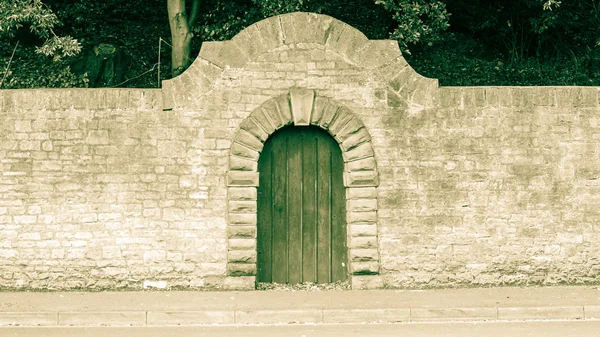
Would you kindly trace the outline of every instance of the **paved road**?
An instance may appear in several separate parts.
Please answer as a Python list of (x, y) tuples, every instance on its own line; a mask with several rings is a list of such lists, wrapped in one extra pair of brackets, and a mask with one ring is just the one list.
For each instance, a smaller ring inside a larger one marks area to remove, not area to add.
[(426, 324), (362, 324), (328, 325), (242, 326), (208, 327), (161, 327), (119, 328), (28, 328), (12, 327), (0, 328), (0, 336), (5, 337), (13, 336), (24, 337), (99, 337), (109, 336), (114, 337), (193, 337), (205, 336), (218, 337), (253, 337), (257, 336), (274, 337), (278, 336), (291, 337), (328, 337), (333, 336), (356, 337), (361, 336), (380, 337), (384, 336), (421, 337), (507, 337), (519, 337), (523, 336), (534, 337), (600, 337), (600, 321), (546, 321), (544, 322), (504, 322), (482, 323), (448, 323)]

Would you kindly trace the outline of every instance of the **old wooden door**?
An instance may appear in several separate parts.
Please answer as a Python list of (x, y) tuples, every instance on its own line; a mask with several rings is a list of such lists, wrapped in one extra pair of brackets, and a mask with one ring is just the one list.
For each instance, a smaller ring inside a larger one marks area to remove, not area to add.
[(271, 136), (266, 142), (258, 164), (259, 173), (257, 235), (258, 282), (270, 282), (294, 284), (304, 282), (328, 283), (347, 279), (347, 264), (345, 202), (345, 190), (343, 184), (343, 160), (340, 148), (336, 142), (327, 132), (315, 127), (300, 127), (296, 126), (282, 129)]

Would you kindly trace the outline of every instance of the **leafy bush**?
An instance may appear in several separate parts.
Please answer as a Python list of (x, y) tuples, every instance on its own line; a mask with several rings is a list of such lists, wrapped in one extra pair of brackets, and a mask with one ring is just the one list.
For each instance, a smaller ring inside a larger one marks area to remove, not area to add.
[(501, 86), (516, 85), (526, 86), (559, 85), (600, 85), (600, 51), (584, 53), (579, 56), (531, 57), (517, 61), (510, 62), (498, 51), (491, 50), (477, 40), (463, 34), (451, 33), (444, 33), (436, 44), (418, 46), (413, 51), (412, 55), (405, 55), (406, 59), (416, 71), (425, 76), (439, 79), (440, 85), (447, 86), (464, 86), (487, 85)]
[(9, 57), (0, 58), (0, 81), (6, 75), (5, 80), (1, 83), (0, 88), (5, 89), (30, 88), (41, 88), (39, 87), (52, 88), (87, 87), (87, 74), (76, 75), (71, 71), (70, 64), (71, 58), (66, 58), (56, 61), (43, 55), (36, 54), (32, 48), (22, 48), (21, 50), (17, 50), (19, 57), (13, 59), (8, 68)]

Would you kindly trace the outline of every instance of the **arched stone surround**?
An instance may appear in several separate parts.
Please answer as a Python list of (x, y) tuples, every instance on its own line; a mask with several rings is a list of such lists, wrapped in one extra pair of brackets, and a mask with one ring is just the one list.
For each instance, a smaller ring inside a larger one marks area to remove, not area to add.
[(300, 89), (291, 89), (289, 93), (269, 100), (253, 111), (240, 125), (230, 149), (229, 170), (227, 175), (228, 197), (228, 246), (227, 269), (228, 276), (254, 276), (256, 272), (256, 255), (257, 189), (259, 183), (258, 160), (265, 141), (277, 130), (288, 125), (306, 126), (311, 125), (318, 126), (329, 132), (338, 143), (342, 151), (344, 162), (344, 184), (346, 188), (347, 212), (347, 242), (349, 261), (349, 269), (353, 288), (380, 287), (379, 270), (379, 258), (377, 234), (377, 194), (378, 178), (377, 167), (369, 132), (360, 120), (347, 108), (327, 98), (315, 95), (314, 90)]

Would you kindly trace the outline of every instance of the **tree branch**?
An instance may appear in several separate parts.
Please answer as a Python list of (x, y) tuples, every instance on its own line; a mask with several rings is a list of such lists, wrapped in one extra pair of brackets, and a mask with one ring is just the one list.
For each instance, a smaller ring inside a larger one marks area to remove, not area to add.
[(196, 21), (199, 15), (201, 0), (193, 0), (192, 6), (190, 14), (188, 21), (188, 25), (190, 29), (192, 28)]

